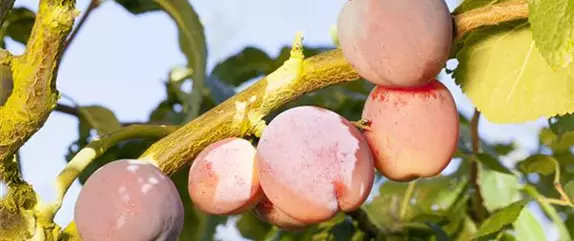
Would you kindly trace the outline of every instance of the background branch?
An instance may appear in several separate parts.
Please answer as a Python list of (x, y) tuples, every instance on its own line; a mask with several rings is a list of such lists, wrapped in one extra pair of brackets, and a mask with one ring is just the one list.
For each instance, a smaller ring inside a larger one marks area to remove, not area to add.
[[(483, 200), (479, 185), (478, 176), (478, 159), (474, 158), (471, 164), (470, 171), (470, 182), (474, 190), (474, 194), (469, 200), (471, 208), (471, 215), (475, 222), (480, 223), (488, 216), (488, 212), (483, 205)], [(475, 108), (470, 124), (471, 126), (472, 150), (474, 154), (478, 154), (480, 151), (480, 139), (478, 127), (480, 118), (480, 112)]]
[(16, 0), (0, 0), (0, 26), (2, 26), (6, 17), (12, 8), (15, 1)]
[[(230, 98), (221, 104), (213, 108), (164, 138), (153, 144), (140, 158), (149, 160), (157, 164), (160, 169), (170, 176), (184, 165), (192, 160), (206, 146), (220, 139), (233, 136), (243, 136), (249, 134), (249, 130), (245, 129), (242, 123), (247, 122), (246, 118), (261, 118), (287, 103), (294, 100), (307, 93), (329, 86), (358, 79), (360, 77), (344, 58), (340, 49), (336, 49), (316, 55), (304, 61), (303, 77), (300, 81), (292, 82), (286, 80), (292, 76), (285, 76), (284, 81), (277, 77), (270, 84), (268, 76), (260, 80), (243, 91)], [(522, 1), (513, 3), (512, 7), (508, 7), (507, 3), (492, 5), (474, 10), (454, 17), (456, 29), (457, 38), (473, 29), (481, 27), (518, 19), (527, 16), (527, 2)], [(237, 104), (245, 104), (245, 114), (242, 118), (237, 116)]]

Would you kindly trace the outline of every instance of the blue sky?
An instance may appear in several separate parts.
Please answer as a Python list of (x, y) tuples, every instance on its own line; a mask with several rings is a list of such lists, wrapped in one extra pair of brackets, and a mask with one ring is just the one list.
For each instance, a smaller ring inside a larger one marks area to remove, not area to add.
[[(123, 121), (146, 121), (150, 111), (165, 97), (162, 83), (171, 67), (185, 65), (185, 59), (179, 50), (176, 26), (164, 12), (157, 12), (134, 16), (112, 1), (107, 0), (96, 9), (81, 31), (65, 57), (58, 75), (58, 90), (83, 105), (99, 104), (109, 108)], [(241, 1), (229, 0), (207, 1), (190, 0), (198, 12), (205, 26), (209, 50), (208, 69), (226, 57), (237, 52), (247, 45), (254, 45), (275, 56), (280, 47), (291, 43), (297, 31), (303, 31), (306, 44), (331, 44), (329, 29), (335, 23), (339, 11), (345, 0), (293, 0), (289, 1), (269, 0), (247, 0)], [(65, 164), (64, 156), (67, 152), (67, 148), (77, 137), (77, 119), (55, 111), (45, 125), (22, 149), (22, 156), (24, 176), (47, 202), (54, 199), (53, 180)], [(518, 158), (524, 156), (528, 149), (536, 148), (536, 134), (544, 120), (521, 125), (494, 125), (485, 121), (481, 122), (480, 133), (489, 140), (502, 141), (517, 139), (522, 149), (513, 155)], [(64, 226), (72, 220), (74, 203), (79, 191), (79, 184), (75, 183), (66, 196), (63, 208), (56, 217), (56, 221)], [(441, 79), (453, 93), (460, 111), (469, 117), (472, 112), (472, 106), (450, 79), (442, 74)], [(18, 0), (15, 6), (25, 6), (37, 11), (37, 0)], [(8, 48), (17, 54), (23, 52), (23, 46), (10, 41)], [(77, 9), (84, 10), (90, 1), (78, 0)], [(457, 0), (448, 0), (449, 7), (454, 8)]]

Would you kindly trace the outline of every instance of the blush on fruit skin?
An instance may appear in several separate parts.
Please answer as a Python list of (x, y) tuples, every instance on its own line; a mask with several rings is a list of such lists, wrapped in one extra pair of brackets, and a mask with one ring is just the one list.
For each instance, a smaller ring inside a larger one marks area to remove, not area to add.
[(188, 192), (195, 206), (204, 212), (215, 215), (234, 215), (248, 210), (254, 207), (260, 199), (262, 195), (257, 170), (258, 156), (255, 149), (250, 142), (244, 139), (235, 137), (231, 137), (216, 142), (206, 147), (196, 158), (193, 162), (189, 172), (188, 187)]
[(426, 84), (441, 71), (449, 57), (452, 46), (453, 36), (452, 17), (444, 0), (349, 0), (344, 5), (339, 13), (337, 25), (339, 42), (343, 54), (352, 67), (365, 79), (373, 84), (388, 87), (414, 87)]
[(286, 214), (275, 206), (267, 197), (263, 196), (263, 197), (253, 210), (254, 213), (259, 219), (274, 225), (280, 229), (293, 232), (304, 230), (306, 228), (312, 224), (310, 224), (301, 222)]
[(120, 240), (143, 241), (176, 241), (183, 229), (184, 219), (184, 211), (183, 204), (177, 189), (171, 179), (154, 166), (146, 161), (129, 159), (121, 159), (109, 163), (101, 167), (88, 178), (81, 190), (75, 206), (74, 217), (78, 232), (84, 241), (113, 241)]
[(422, 87), (411, 89), (394, 89), (377, 86), (373, 89), (365, 103), (363, 111), (362, 118), (371, 122), (369, 130), (365, 130), (364, 134), (373, 153), (377, 170), (392, 181), (410, 181), (422, 177), (431, 177), (439, 174), (449, 163), (456, 149), (459, 131), (459, 124), (458, 113), (454, 99), (448, 89), (440, 81), (434, 80), (432, 82)]
[(276, 207), (291, 217), (303, 223), (319, 223), (330, 219), (339, 211), (348, 211), (355, 210), (365, 201), (371, 190), (373, 183), (375, 170), (371, 152), (366, 141), (358, 129), (350, 122), (335, 112), (318, 107), (310, 106), (299, 106), (285, 111), (276, 116), (265, 129), (259, 141), (257, 148), (260, 157), (259, 174), (261, 186), (265, 194)]

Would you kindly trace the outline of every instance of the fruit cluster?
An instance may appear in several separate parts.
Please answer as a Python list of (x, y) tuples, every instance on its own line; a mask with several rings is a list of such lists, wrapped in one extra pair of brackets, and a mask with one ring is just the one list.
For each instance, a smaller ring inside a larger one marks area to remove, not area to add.
[[(339, 212), (353, 211), (363, 204), (372, 189), (376, 171), (393, 181), (408, 181), (418, 178), (436, 176), (447, 166), (455, 150), (458, 136), (458, 114), (453, 97), (445, 86), (434, 78), (446, 63), (452, 43), (452, 20), (444, 0), (349, 0), (344, 6), (339, 16), (338, 27), (340, 46), (345, 57), (362, 77), (375, 85), (364, 105), (362, 119), (357, 124), (330, 110), (315, 106), (301, 106), (289, 109), (276, 116), (263, 131), (256, 146), (243, 138), (231, 137), (212, 143), (199, 153), (189, 169), (188, 193), (194, 205), (203, 212), (215, 215), (235, 215), (252, 210), (259, 218), (286, 230), (297, 230), (331, 219)], [(87, 179), (80, 193), (75, 210), (76, 225), (83, 240), (125, 240), (144, 241), (176, 240), (183, 228), (184, 212), (180, 194), (171, 180), (156, 167), (144, 161), (134, 160), (118, 160), (102, 167)]]

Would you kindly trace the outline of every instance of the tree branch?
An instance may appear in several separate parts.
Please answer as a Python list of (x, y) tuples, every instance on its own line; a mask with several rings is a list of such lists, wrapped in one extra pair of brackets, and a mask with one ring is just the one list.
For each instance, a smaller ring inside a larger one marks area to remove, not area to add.
[(16, 0), (0, 0), (0, 25), (1, 27), (4, 22), (4, 21), (12, 8), (15, 1)]
[(516, 0), (514, 1), (504, 2), (470, 10), (456, 15), (454, 18), (456, 25), (456, 33), (455, 40), (461, 39), (466, 34), (478, 28), (485, 26), (497, 25), (499, 23), (528, 18), (528, 0)]
[(9, 161), (18, 149), (35, 133), (43, 126), (55, 105), (60, 95), (56, 89), (56, 79), (58, 71), (58, 59), (63, 48), (65, 39), (72, 27), (76, 13), (74, 0), (40, 0), (39, 9), (25, 52), (22, 56), (17, 56), (12, 59), (12, 69), (14, 84), (13, 92), (4, 105), (0, 107), (0, 166)]
[[(471, 164), (470, 175), (470, 180), (471, 184), (474, 189), (474, 195), (469, 200), (471, 208), (470, 211), (471, 215), (475, 222), (480, 223), (487, 217), (488, 213), (486, 209), (483, 205), (483, 200), (479, 185), (478, 178), (478, 160), (474, 159)], [(472, 118), (470, 123), (471, 127), (472, 148), (473, 154), (478, 154), (480, 151), (480, 139), (478, 127), (479, 123), (480, 116), (480, 112), (475, 108)]]
[[(139, 158), (148, 160), (155, 164), (168, 175), (175, 173), (178, 169), (193, 160), (198, 153), (208, 145), (223, 138), (234, 136), (244, 136), (250, 134), (250, 128), (245, 126), (246, 122), (254, 123), (253, 119), (261, 118), (285, 104), (296, 99), (305, 94), (325, 87), (348, 81), (356, 80), (360, 77), (344, 58), (340, 49), (319, 54), (305, 60), (303, 64), (303, 71), (301, 79), (297, 81), (287, 80), (292, 76), (276, 76), (285, 70), (280, 68), (269, 76), (263, 78), (248, 88), (225, 101), (154, 144)], [(520, 2), (510, 6), (506, 3), (493, 5), (477, 9), (469, 13), (463, 13), (455, 17), (457, 37), (479, 27), (497, 24), (504, 21), (514, 20), (527, 15), (527, 3)], [(507, 15), (513, 17), (508, 19)]]

